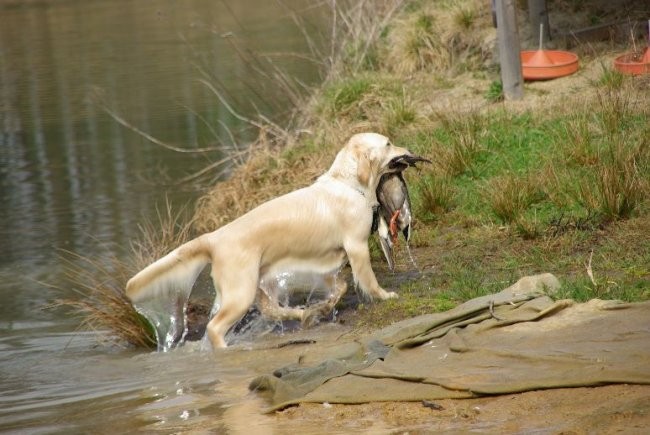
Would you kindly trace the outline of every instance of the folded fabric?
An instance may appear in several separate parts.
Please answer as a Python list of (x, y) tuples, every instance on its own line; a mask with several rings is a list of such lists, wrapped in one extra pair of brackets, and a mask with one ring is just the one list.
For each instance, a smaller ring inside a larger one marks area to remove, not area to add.
[(633, 304), (595, 299), (581, 305), (570, 300), (554, 301), (549, 295), (559, 288), (559, 281), (551, 273), (522, 278), (514, 285), (498, 293), (473, 299), (447, 312), (424, 315), (398, 322), (363, 339), (341, 345), (331, 351), (331, 358), (311, 366), (297, 364), (276, 370), (273, 374), (258, 377), (251, 382), (250, 388), (267, 397), (270, 402), (269, 412), (302, 402), (363, 403), (374, 401), (411, 401), (475, 397), (480, 395), (512, 393), (540, 389), (624, 383), (650, 384), (650, 302)]

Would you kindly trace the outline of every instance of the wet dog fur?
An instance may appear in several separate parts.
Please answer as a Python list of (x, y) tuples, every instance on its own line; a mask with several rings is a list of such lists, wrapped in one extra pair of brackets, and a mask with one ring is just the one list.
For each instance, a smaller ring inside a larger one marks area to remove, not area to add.
[[(261, 278), (288, 271), (319, 273), (327, 273), (340, 268), (347, 259), (359, 288), (368, 296), (382, 300), (397, 297), (397, 293), (385, 291), (377, 281), (371, 265), (368, 243), (373, 217), (373, 208), (377, 206), (376, 189), (381, 175), (392, 171), (390, 163), (393, 159), (413, 155), (406, 149), (393, 146), (387, 137), (374, 133), (355, 134), (338, 153), (331, 167), (311, 185), (268, 201), (215, 231), (200, 236), (182, 245), (136, 274), (127, 284), (126, 294), (135, 303), (169, 292), (184, 291), (188, 296), (194, 282), (204, 267), (211, 262), (211, 274), (219, 299), (219, 309), (207, 326), (207, 333), (213, 348), (226, 347), (225, 335), (257, 299), (261, 311), (267, 316), (279, 319), (304, 319), (308, 312), (298, 308), (282, 307), (258, 289)], [(345, 283), (339, 283), (327, 308), (332, 308), (345, 291)]]

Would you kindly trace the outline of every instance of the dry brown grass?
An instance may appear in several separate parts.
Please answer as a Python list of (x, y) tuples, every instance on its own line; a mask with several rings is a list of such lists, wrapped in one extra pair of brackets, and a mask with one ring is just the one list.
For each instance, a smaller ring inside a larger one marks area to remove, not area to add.
[(94, 260), (71, 252), (64, 252), (61, 258), (69, 287), (56, 289), (65, 294), (76, 293), (76, 297), (64, 297), (54, 301), (50, 308), (67, 308), (82, 320), (81, 327), (98, 332), (98, 336), (101, 340), (118, 344), (127, 344), (137, 347), (156, 348), (155, 333), (148, 321), (139, 314), (125, 295), (124, 288), (128, 279), (141, 269), (180, 244), (188, 240), (190, 236), (190, 226), (183, 221), (184, 209), (173, 214), (171, 205), (167, 202), (165, 210), (158, 211), (158, 220), (146, 222), (141, 226), (142, 238), (132, 245), (132, 257), (126, 261), (113, 257)]
[(376, 67), (377, 59), (376, 44), (384, 30), (390, 23), (406, 2), (403, 0), (359, 0), (345, 3), (343, 7), (334, 9), (330, 41), (332, 44), (324, 82), (353, 74), (365, 69)]
[(451, 2), (444, 3), (432, 2), (417, 13), (407, 15), (394, 23), (390, 30), (384, 64), (387, 68), (400, 74), (409, 74), (422, 70), (440, 70), (450, 72), (457, 68), (465, 69), (483, 63), (492, 53), (483, 45), (489, 31), (490, 13), (484, 2), (477, 0), (469, 0), (459, 5)]
[(196, 206), (193, 221), (193, 227), (199, 232), (207, 232), (212, 231), (273, 197), (289, 192), (297, 187), (306, 185), (318, 175), (321, 168), (325, 166), (323, 152), (315, 153), (301, 152), (301, 157), (290, 161), (285, 156), (294, 150), (290, 145), (281, 150), (262, 135), (257, 142), (251, 145), (247, 160), (234, 171), (228, 179), (216, 183), (213, 188), (200, 198)]
[[(344, 143), (351, 134), (370, 129), (380, 131), (385, 129), (376, 122), (365, 119), (352, 119), (332, 120), (330, 116), (318, 116), (317, 102), (322, 95), (316, 90), (311, 99), (295, 110), (301, 110), (293, 120), (294, 129), (285, 129), (279, 132), (277, 126), (266, 130), (260, 123), (258, 138), (249, 145), (247, 157), (225, 180), (217, 182), (212, 189), (198, 200), (193, 220), (193, 228), (200, 232), (212, 231), (271, 198), (309, 184), (329, 167), (335, 153)], [(332, 6), (332, 45), (330, 53), (317, 52), (313, 54), (327, 60), (324, 83), (332, 83), (344, 76), (352, 75), (366, 67), (382, 31), (403, 4), (403, 0), (363, 0), (340, 7)], [(397, 115), (384, 122), (394, 125), (404, 122), (403, 104), (394, 111)], [(300, 26), (300, 17), (295, 16), (296, 23)]]
[(192, 237), (192, 221), (187, 219), (188, 212), (187, 207), (182, 207), (175, 212), (170, 202), (166, 201), (164, 210), (157, 208), (157, 220), (145, 220), (139, 227), (141, 235), (140, 238), (134, 241), (131, 246), (132, 256), (132, 262), (136, 271), (142, 269), (153, 261), (165, 255), (182, 243), (189, 241)]
[(69, 259), (62, 258), (67, 279), (70, 284), (70, 288), (57, 288), (68, 295), (71, 289), (79, 296), (73, 298), (67, 297), (55, 300), (49, 308), (66, 308), (71, 310), (73, 314), (81, 319), (81, 328), (95, 331), (99, 340), (106, 343), (127, 344), (137, 347), (156, 348), (155, 333), (146, 319), (138, 314), (126, 296), (123, 289), (124, 284), (137, 270), (133, 265), (115, 258), (108, 260), (104, 259), (100, 262), (68, 252)]

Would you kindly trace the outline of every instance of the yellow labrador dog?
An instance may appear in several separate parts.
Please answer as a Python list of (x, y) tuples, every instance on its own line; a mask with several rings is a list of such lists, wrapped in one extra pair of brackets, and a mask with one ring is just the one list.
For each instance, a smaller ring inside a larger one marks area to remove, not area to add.
[[(200, 271), (210, 262), (212, 266), (211, 274), (219, 299), (219, 310), (207, 325), (207, 334), (214, 348), (226, 347), (225, 334), (247, 311), (255, 301), (260, 281), (285, 272), (328, 274), (342, 266), (347, 257), (351, 266), (355, 281), (366, 295), (383, 300), (397, 297), (397, 293), (385, 291), (378, 283), (371, 266), (368, 243), (373, 217), (373, 209), (377, 204), (376, 191), (379, 180), (383, 174), (404, 169), (408, 162), (420, 160), (406, 149), (393, 146), (387, 137), (373, 133), (355, 134), (337, 155), (330, 169), (311, 185), (266, 202), (216, 231), (205, 234), (177, 248), (141, 271), (128, 281), (126, 291), (129, 298), (135, 303), (169, 292), (184, 292), (187, 296)], [(266, 297), (261, 300), (261, 310), (273, 313), (279, 318), (301, 318), (306, 312), (296, 308), (282, 308)], [(337, 300), (345, 289), (339, 286)]]

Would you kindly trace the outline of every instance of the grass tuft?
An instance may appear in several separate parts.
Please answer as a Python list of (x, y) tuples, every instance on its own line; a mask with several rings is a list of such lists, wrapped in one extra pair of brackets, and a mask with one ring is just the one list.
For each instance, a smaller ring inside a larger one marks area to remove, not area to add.
[(472, 172), (474, 162), (480, 153), (484, 150), (483, 141), (486, 124), (485, 119), (478, 112), (450, 114), (438, 111), (432, 118), (440, 123), (441, 128), (444, 132), (444, 137), (439, 141), (438, 155), (435, 162), (440, 171), (452, 177), (468, 172)]
[(488, 89), (485, 94), (485, 99), (490, 103), (496, 103), (504, 101), (503, 85), (501, 80), (496, 80), (491, 82)]
[(460, 6), (455, 12), (453, 18), (454, 23), (457, 27), (461, 29), (468, 30), (472, 28), (477, 18), (477, 14), (475, 10), (469, 7), (465, 6)]
[(601, 64), (601, 74), (596, 80), (592, 81), (592, 85), (604, 88), (610, 91), (615, 91), (619, 90), (623, 87), (624, 79), (624, 75), (616, 69), (609, 67), (604, 64)]
[(648, 170), (648, 152), (643, 148), (631, 146), (627, 144), (618, 143), (613, 144), (602, 151), (596, 164), (590, 173), (586, 174), (578, 185), (577, 198), (580, 204), (588, 210), (600, 213), (608, 220), (622, 219), (629, 218), (642, 202), (648, 197), (648, 185), (641, 175), (641, 170)]
[(396, 137), (402, 129), (415, 122), (417, 118), (417, 112), (414, 103), (404, 91), (403, 89), (393, 98), (389, 98), (383, 106), (383, 129), (389, 137)]
[(389, 30), (387, 51), (384, 57), (386, 67), (400, 74), (412, 74), (418, 71), (442, 70), (447, 71), (482, 64), (490, 54), (483, 46), (485, 37), (488, 33), (485, 24), (489, 19), (489, 12), (480, 1), (471, 0), (458, 7), (424, 5), (418, 10), (406, 15), (404, 19), (398, 20)]
[(427, 221), (433, 220), (434, 217), (450, 211), (454, 208), (455, 189), (450, 179), (446, 177), (427, 174), (419, 177), (415, 187), (417, 201), (415, 204), (415, 208), (420, 219)]
[(62, 258), (66, 275), (70, 284), (70, 288), (58, 288), (57, 290), (67, 293), (71, 290), (78, 295), (73, 298), (67, 298), (56, 299), (48, 308), (65, 308), (71, 310), (72, 314), (81, 319), (81, 327), (96, 332), (100, 342), (111, 343), (122, 345), (127, 344), (135, 347), (148, 348), (156, 348), (155, 332), (149, 322), (134, 309), (124, 292), (123, 286), (126, 281), (134, 272), (133, 267), (128, 263), (115, 259), (109, 264), (101, 264), (90, 259), (66, 252), (72, 259)]
[(126, 261), (114, 258), (98, 261), (69, 252), (61, 258), (70, 288), (57, 288), (62, 293), (69, 294), (71, 290), (77, 296), (57, 299), (51, 304), (51, 308), (67, 308), (82, 320), (82, 327), (98, 332), (100, 340), (117, 344), (127, 344), (135, 347), (156, 348), (155, 332), (149, 322), (136, 311), (124, 291), (127, 280), (144, 267), (189, 239), (190, 225), (182, 223), (184, 210), (173, 214), (171, 205), (167, 202), (165, 211), (158, 212), (158, 222), (146, 222), (141, 227), (142, 239), (132, 245), (132, 258)]
[(523, 223), (520, 218), (524, 211), (530, 207), (531, 205), (544, 199), (544, 194), (539, 188), (536, 180), (529, 176), (524, 176), (508, 173), (507, 174), (491, 178), (484, 189), (487, 200), (494, 215), (504, 223), (511, 223), (516, 222)]

